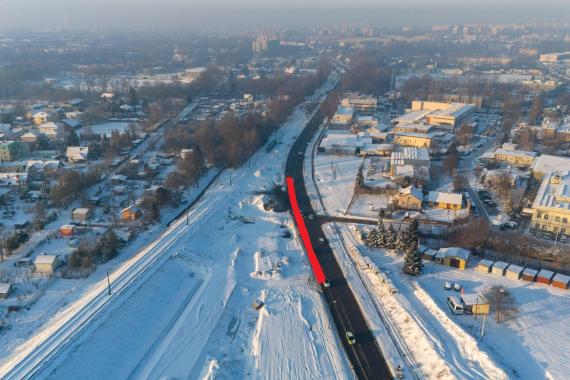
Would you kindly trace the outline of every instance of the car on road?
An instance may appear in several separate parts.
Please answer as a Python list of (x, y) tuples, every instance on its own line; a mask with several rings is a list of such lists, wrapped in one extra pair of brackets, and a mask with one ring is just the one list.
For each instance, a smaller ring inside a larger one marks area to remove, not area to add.
[(330, 281), (327, 279), (325, 279), (323, 283), (323, 285), (325, 288), (329, 288), (330, 286)]
[(350, 345), (354, 345), (356, 344), (356, 340), (353, 333), (349, 331), (348, 330), (345, 334), (347, 341)]
[(298, 159), (302, 159), (304, 155), (303, 152), (298, 152)]
[(311, 220), (314, 220), (315, 219), (315, 215), (314, 214), (310, 214), (308, 218)]
[(318, 238), (318, 243), (321, 245), (325, 245), (326, 241), (325, 238), (321, 237)]
[(444, 285), (444, 289), (447, 290), (451, 290), (452, 286), (451, 282), (447, 281), (445, 281)]

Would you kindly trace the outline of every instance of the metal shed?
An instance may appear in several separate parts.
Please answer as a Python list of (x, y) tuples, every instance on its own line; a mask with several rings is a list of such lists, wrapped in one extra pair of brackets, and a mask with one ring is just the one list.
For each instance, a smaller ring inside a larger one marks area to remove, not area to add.
[(552, 280), (554, 276), (554, 272), (545, 269), (541, 269), (537, 275), (537, 277), (536, 281), (539, 283), (549, 285)]
[(492, 273), (499, 276), (503, 276), (505, 275), (506, 269), (509, 265), (508, 263), (500, 261), (498, 261), (493, 264), (491, 273)]
[(505, 276), (510, 279), (516, 280), (520, 279), (524, 268), (514, 264), (510, 264), (507, 269)]

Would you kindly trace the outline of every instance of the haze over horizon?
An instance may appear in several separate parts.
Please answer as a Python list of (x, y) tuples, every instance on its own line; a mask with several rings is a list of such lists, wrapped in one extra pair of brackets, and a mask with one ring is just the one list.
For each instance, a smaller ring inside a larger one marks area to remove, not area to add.
[(159, 3), (151, 0), (49, 0), (0, 0), (0, 30), (28, 30), (89, 29), (156, 29), (223, 30), (234, 31), (247, 29), (288, 27), (303, 28), (339, 24), (367, 24), (373, 26), (398, 27), (403, 26), (426, 26), (437, 24), (543, 22), (569, 22), (570, 8), (566, 0), (545, 0), (538, 3), (528, 0), (504, 0), (499, 3), (488, 0), (483, 0), (473, 4), (460, 4), (451, 0), (408, 1), (404, 3), (393, 0), (353, 0), (350, 5), (338, 0), (289, 0), (286, 4), (276, 1), (246, 0), (237, 2), (229, 0), (195, 0), (188, 2), (181, 0), (164, 0)]

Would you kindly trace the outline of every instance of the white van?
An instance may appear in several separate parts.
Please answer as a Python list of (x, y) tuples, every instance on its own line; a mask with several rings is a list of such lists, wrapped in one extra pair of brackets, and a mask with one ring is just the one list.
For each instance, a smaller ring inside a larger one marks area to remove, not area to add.
[(451, 296), (452, 297), (447, 297), (447, 303), (451, 310), (453, 314), (457, 314), (460, 315), (465, 313), (465, 311), (462, 303), (455, 297)]

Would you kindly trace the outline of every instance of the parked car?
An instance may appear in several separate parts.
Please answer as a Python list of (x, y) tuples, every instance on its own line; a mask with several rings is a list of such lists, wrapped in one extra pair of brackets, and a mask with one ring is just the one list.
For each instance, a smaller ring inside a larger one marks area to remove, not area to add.
[(461, 285), (458, 283), (454, 283), (453, 287), (454, 291), (461, 291)]
[(455, 297), (448, 297), (447, 299), (447, 303), (451, 310), (453, 314), (455, 314), (460, 315), (465, 313), (465, 311), (462, 303)]
[(451, 290), (452, 286), (451, 282), (447, 281), (445, 281), (444, 285), (444, 289), (447, 290)]

